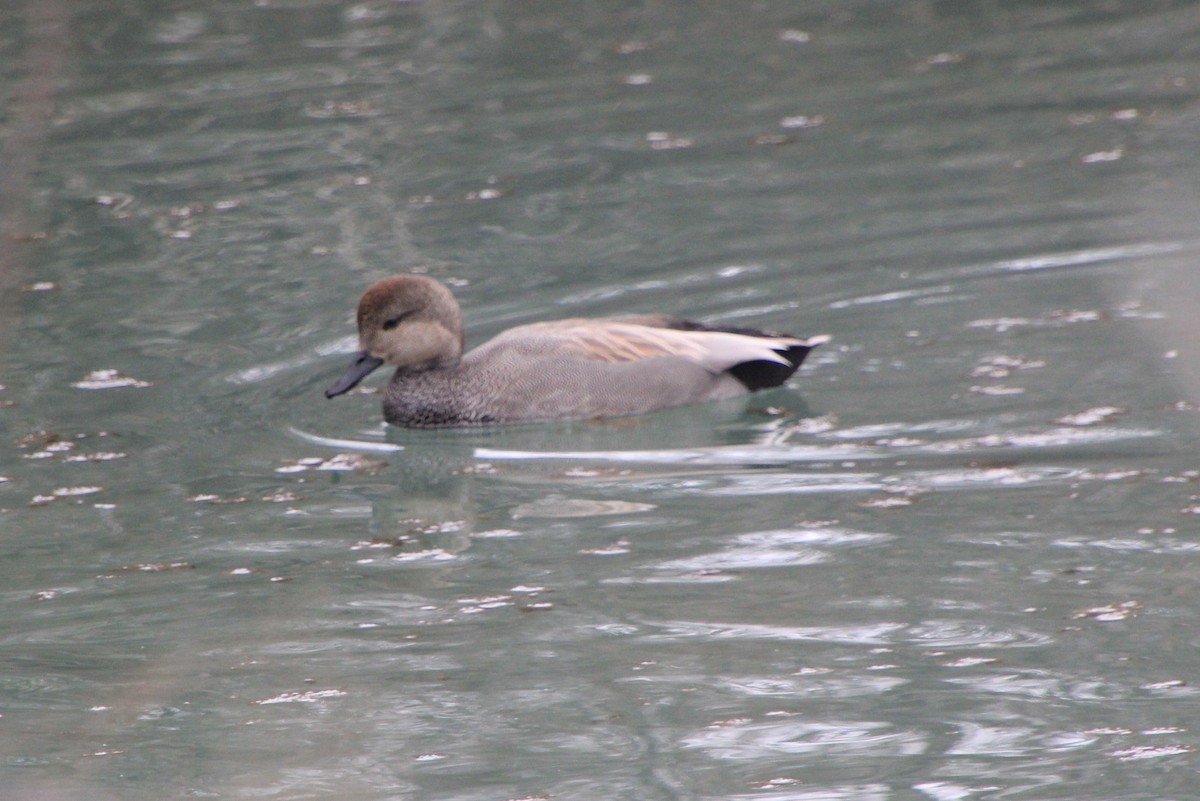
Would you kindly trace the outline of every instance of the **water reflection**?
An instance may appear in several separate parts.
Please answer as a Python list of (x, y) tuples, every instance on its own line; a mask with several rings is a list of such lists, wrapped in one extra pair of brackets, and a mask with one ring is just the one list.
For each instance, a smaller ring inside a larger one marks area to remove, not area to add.
[(768, 723), (749, 723), (738, 721), (724, 721), (713, 724), (704, 731), (682, 741), (684, 746), (706, 750), (717, 758), (745, 760), (761, 759), (774, 753), (858, 757), (881, 757), (915, 755), (924, 752), (928, 746), (920, 732), (898, 731), (883, 722), (783, 721)]

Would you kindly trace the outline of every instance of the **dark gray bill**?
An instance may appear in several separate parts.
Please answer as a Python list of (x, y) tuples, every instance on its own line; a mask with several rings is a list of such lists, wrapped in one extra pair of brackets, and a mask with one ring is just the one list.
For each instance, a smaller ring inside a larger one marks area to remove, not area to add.
[(331, 398), (344, 393), (355, 387), (367, 375), (383, 364), (383, 359), (377, 358), (364, 351), (360, 351), (353, 363), (337, 381), (325, 391), (326, 398)]

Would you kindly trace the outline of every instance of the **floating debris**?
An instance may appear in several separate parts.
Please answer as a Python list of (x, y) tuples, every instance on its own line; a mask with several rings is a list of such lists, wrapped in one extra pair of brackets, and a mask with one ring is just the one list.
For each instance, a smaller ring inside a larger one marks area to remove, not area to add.
[(74, 497), (85, 496), (103, 491), (103, 487), (95, 486), (73, 486), (71, 487), (61, 487), (53, 490), (48, 494), (43, 494), (35, 495), (29, 504), (32, 506), (43, 506), (60, 499)]
[(1129, 468), (1131, 469), (1115, 469), (1103, 471), (1097, 471), (1085, 470), (1079, 474), (1079, 480), (1110, 481), (1119, 481), (1132, 478), (1139, 478), (1146, 474), (1143, 470)]
[(62, 440), (55, 440), (46, 444), (41, 450), (26, 454), (21, 454), (22, 458), (36, 460), (50, 458), (66, 453), (72, 450), (76, 447), (76, 443), (72, 441)]
[(376, 472), (387, 464), (381, 461), (373, 459), (361, 454), (339, 454), (317, 465), (315, 469), (321, 471), (342, 471), (365, 472)]
[(18, 448), (24, 449), (37, 446), (43, 448), (49, 445), (63, 440), (63, 436), (55, 432), (40, 429), (18, 438), (15, 443)]
[(453, 471), (457, 475), (494, 475), (499, 472), (493, 464), (484, 462), (466, 466)]
[(985, 664), (997, 663), (999, 659), (988, 657), (962, 657), (942, 664), (947, 667), (955, 668), (968, 667), (972, 667)]
[(796, 141), (794, 137), (784, 134), (772, 133), (770, 134), (760, 134), (756, 135), (751, 139), (751, 143), (757, 146), (780, 146), (790, 144)]
[(388, 465), (384, 461), (376, 460), (361, 454), (338, 454), (328, 459), (322, 459), (318, 457), (307, 457), (292, 461), (276, 469), (276, 473), (289, 473), (304, 472), (309, 470), (354, 472), (372, 475)]
[(1049, 315), (1049, 319), (1053, 321), (1070, 323), (1083, 322), (1092, 322), (1104, 319), (1105, 315), (1101, 311), (1086, 309), (1065, 309), (1061, 310), (1054, 310)]
[(1110, 754), (1121, 761), (1130, 761), (1148, 759), (1184, 754), (1194, 751), (1194, 747), (1174, 744), (1161, 746), (1136, 746), (1115, 751)]
[(274, 697), (254, 702), (260, 705), (265, 705), (285, 703), (314, 703), (335, 698), (340, 698), (349, 695), (346, 691), (334, 689), (314, 690), (302, 692), (286, 692)]
[(628, 554), (631, 550), (631, 545), (629, 541), (623, 539), (615, 542), (607, 546), (598, 548), (580, 549), (578, 553), (588, 555), (599, 555), (603, 556)]
[(202, 213), (206, 212), (208, 207), (202, 203), (194, 203), (181, 206), (168, 208), (167, 215), (171, 217), (187, 219)]
[(940, 66), (964, 63), (967, 59), (965, 54), (958, 52), (942, 52), (925, 58), (922, 63), (926, 66)]
[(464, 614), (477, 614), (490, 609), (509, 607), (515, 605), (510, 595), (495, 595), (476, 598), (463, 598), (456, 600), (462, 607), (460, 611)]
[(1121, 407), (1104, 406), (1094, 408), (1071, 414), (1055, 419), (1054, 422), (1063, 425), (1081, 427), (1094, 425), (1110, 421), (1120, 415), (1127, 414), (1129, 410)]
[(753, 788), (759, 790), (766, 790), (781, 787), (786, 787), (801, 784), (800, 780), (789, 777), (777, 777), (767, 780), (758, 782), (753, 785)]
[(510, 195), (512, 192), (508, 189), (500, 187), (488, 187), (483, 189), (467, 191), (463, 196), (463, 199), (469, 201), (484, 201), (498, 199)]
[(126, 375), (115, 369), (103, 369), (90, 372), (81, 380), (70, 385), (78, 389), (95, 390), (133, 387), (140, 388), (152, 386), (151, 382), (136, 379)]
[(576, 466), (551, 474), (551, 478), (564, 479), (571, 479), (582, 478), (586, 479), (601, 478), (627, 477), (633, 475), (633, 471), (625, 468), (605, 467), (588, 467)]
[(652, 131), (645, 134), (645, 139), (649, 144), (652, 149), (659, 150), (681, 149), (692, 147), (695, 143), (694, 138), (684, 137), (674, 137), (670, 133), (662, 131)]
[(1105, 151), (1099, 151), (1084, 155), (1080, 160), (1083, 164), (1105, 163), (1117, 161), (1123, 157), (1124, 148), (1118, 147), (1111, 150)]
[(807, 43), (811, 41), (812, 35), (806, 31), (795, 29), (785, 29), (779, 33), (778, 38), (780, 41), (799, 44)]
[(973, 328), (992, 328), (998, 333), (1005, 333), (1012, 328), (1023, 326), (1032, 325), (1036, 322), (1029, 318), (1025, 318), (1003, 317), (1004, 318), (992, 318), (975, 320), (968, 323), (968, 327)]
[(1010, 396), (1024, 394), (1026, 389), (1020, 387), (1005, 385), (973, 385), (968, 390), (973, 393), (988, 396)]
[(245, 496), (223, 496), (212, 493), (204, 493), (190, 496), (186, 500), (199, 503), (226, 504), (242, 503), (250, 500)]
[(473, 533), (471, 536), (477, 539), (501, 539), (521, 537), (523, 533), (519, 531), (510, 529), (492, 529)]
[(510, 513), (514, 520), (528, 517), (549, 518), (569, 518), (608, 515), (629, 514), (652, 510), (657, 507), (653, 504), (613, 500), (608, 501), (583, 499), (548, 498), (515, 506)]
[(805, 418), (788, 425), (786, 429), (787, 434), (811, 435), (825, 433), (836, 429), (838, 424), (837, 418), (833, 415), (821, 415), (823, 416)]
[(1033, 369), (1044, 367), (1046, 363), (1040, 360), (1028, 360), (1018, 357), (1000, 355), (986, 358), (971, 371), (971, 377), (1004, 378), (1010, 376), (1014, 371)]
[(133, 200), (132, 196), (121, 194), (102, 194), (90, 198), (90, 204), (107, 208), (120, 209), (130, 204)]
[(304, 472), (321, 464), (325, 461), (318, 457), (307, 457), (290, 462), (279, 468), (275, 468), (277, 473), (285, 473)]
[(795, 115), (782, 118), (780, 121), (780, 127), (787, 129), (808, 129), (822, 126), (825, 122), (825, 118), (821, 115)]
[(623, 55), (627, 55), (635, 53), (644, 52), (652, 49), (652, 45), (648, 42), (637, 40), (631, 40), (619, 44), (616, 49), (619, 54)]
[(418, 561), (448, 561), (458, 559), (456, 555), (440, 548), (432, 548), (423, 550), (400, 553), (392, 557), (393, 561), (401, 562)]
[(992, 328), (997, 333), (1005, 333), (1011, 329), (1026, 326), (1040, 326), (1067, 323), (1092, 322), (1099, 321), (1106, 319), (1106, 314), (1098, 310), (1052, 310), (1042, 319), (1019, 317), (986, 318), (967, 322), (967, 328)]
[(929, 441), (926, 439), (908, 436), (898, 436), (894, 437), (886, 437), (875, 440), (874, 444), (881, 447), (896, 448), (906, 448), (921, 447), (927, 445)]
[(1072, 619), (1079, 619), (1088, 618), (1102, 622), (1123, 621), (1133, 616), (1143, 607), (1139, 601), (1129, 600), (1117, 603), (1084, 609), (1072, 614)]
[(122, 452), (100, 451), (99, 452), (72, 454), (65, 457), (63, 461), (73, 463), (90, 462), (101, 462), (110, 461), (127, 458), (127, 454)]
[(488, 596), (459, 598), (455, 601), (461, 605), (469, 605), (478, 606), (486, 608), (495, 608), (503, 606), (511, 605), (511, 596), (505, 595), (492, 595)]
[(862, 508), (883, 509), (888, 509), (908, 507), (915, 503), (915, 499), (907, 496), (891, 496), (887, 497), (870, 499), (859, 504)]
[(126, 565), (116, 568), (112, 573), (158, 573), (182, 570), (191, 570), (195, 568), (193, 564), (181, 561), (179, 562), (151, 563), (138, 563)]
[(304, 111), (305, 115), (317, 119), (350, 118), (376, 116), (379, 112), (378, 107), (374, 102), (365, 100), (351, 101), (337, 101), (329, 100), (319, 104), (312, 103), (306, 104)]
[(391, 539), (379, 538), (358, 541), (349, 547), (353, 551), (368, 549), (382, 549), (402, 547), (413, 542), (413, 538), (404, 536)]

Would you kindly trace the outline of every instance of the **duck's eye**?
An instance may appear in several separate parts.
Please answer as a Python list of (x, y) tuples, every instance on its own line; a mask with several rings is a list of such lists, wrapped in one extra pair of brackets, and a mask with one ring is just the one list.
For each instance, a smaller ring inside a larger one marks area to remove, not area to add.
[(388, 331), (395, 329), (403, 318), (403, 314), (399, 316), (393, 317), (383, 322), (382, 326), (383, 330)]

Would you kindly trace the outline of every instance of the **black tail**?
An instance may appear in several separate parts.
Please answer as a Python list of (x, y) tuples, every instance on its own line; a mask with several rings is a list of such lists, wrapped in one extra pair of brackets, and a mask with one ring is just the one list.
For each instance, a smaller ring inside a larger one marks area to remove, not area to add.
[(755, 391), (782, 385), (798, 369), (814, 346), (804, 345), (796, 345), (777, 352), (788, 361), (788, 365), (766, 360), (758, 360), (740, 363), (728, 371), (751, 391)]
[[(751, 391), (780, 386), (796, 372), (812, 349), (827, 341), (828, 337), (816, 336), (776, 352), (786, 360), (788, 364), (765, 360), (755, 360), (738, 364), (727, 371)], [(785, 337), (799, 339), (791, 335), (747, 327), (725, 326), (713, 326), (686, 320), (671, 320), (668, 327), (679, 330), (696, 331), (712, 331), (767, 338)]]

